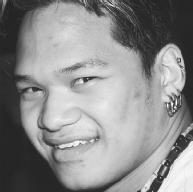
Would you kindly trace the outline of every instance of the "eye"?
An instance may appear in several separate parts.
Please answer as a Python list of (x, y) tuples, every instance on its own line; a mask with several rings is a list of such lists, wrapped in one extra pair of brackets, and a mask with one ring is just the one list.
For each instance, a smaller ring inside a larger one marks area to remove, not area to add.
[(23, 94), (24, 93), (32, 93), (40, 91), (40, 89), (36, 87), (29, 87), (21, 89), (21, 91), (19, 91)]
[(77, 86), (85, 84), (92, 80), (96, 79), (98, 77), (93, 76), (91, 77), (83, 77), (75, 79), (73, 83), (73, 86)]
[(43, 92), (43, 90), (38, 87), (28, 87), (20, 89), (19, 88), (19, 93), (24, 99), (29, 100), (33, 99), (38, 98), (41, 96), (42, 96)]

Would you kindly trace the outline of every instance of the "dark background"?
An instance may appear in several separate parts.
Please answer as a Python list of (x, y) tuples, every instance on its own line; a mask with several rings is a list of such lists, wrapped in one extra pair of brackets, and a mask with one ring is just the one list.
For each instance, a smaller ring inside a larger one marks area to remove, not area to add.
[[(18, 99), (12, 78), (10, 75), (13, 69), (15, 46), (18, 24), (20, 20), (18, 16), (23, 15), (19, 12), (11, 7), (6, 12), (4, 19), (4, 27), (6, 30), (5, 38), (0, 40), (0, 114), (0, 168), (0, 192), (53, 192), (62, 192), (62, 187), (58, 184), (56, 179), (53, 175), (48, 166), (42, 159), (29, 142), (24, 133), (19, 120)], [(193, 58), (193, 6), (192, 0), (176, 0), (177, 12), (175, 31), (177, 36), (180, 41), (179, 44), (185, 59), (187, 74), (187, 82), (184, 91), (185, 94), (191, 109), (193, 109), (193, 68), (192, 64)]]

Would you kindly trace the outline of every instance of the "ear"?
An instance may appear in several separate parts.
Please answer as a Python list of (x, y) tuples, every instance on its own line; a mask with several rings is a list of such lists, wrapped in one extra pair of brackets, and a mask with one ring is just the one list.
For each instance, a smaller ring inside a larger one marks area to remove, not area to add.
[(163, 47), (159, 53), (156, 61), (159, 65), (159, 69), (161, 77), (162, 96), (163, 102), (169, 102), (171, 97), (174, 93), (177, 97), (183, 89), (185, 84), (186, 78), (185, 67), (183, 58), (180, 50), (176, 45), (172, 44), (169, 44), (164, 47)]

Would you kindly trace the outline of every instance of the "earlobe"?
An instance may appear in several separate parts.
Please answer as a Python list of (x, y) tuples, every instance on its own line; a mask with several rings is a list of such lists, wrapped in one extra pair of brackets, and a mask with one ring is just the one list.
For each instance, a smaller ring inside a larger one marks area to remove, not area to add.
[(157, 58), (158, 59), (161, 78), (162, 96), (163, 102), (167, 103), (171, 101), (171, 99), (174, 95), (178, 97), (183, 89), (185, 84), (186, 77), (184, 61), (180, 50), (176, 45), (172, 44), (168, 44), (161, 50)]
[(156, 62), (156, 63), (159, 67), (159, 71), (161, 79), (161, 84), (162, 92), (161, 90), (162, 96), (162, 100), (165, 104), (168, 115), (171, 117), (179, 110), (182, 104), (182, 100), (181, 93), (185, 84), (186, 77), (184, 61), (180, 50), (176, 45), (172, 44), (169, 44), (162, 48), (157, 57)]

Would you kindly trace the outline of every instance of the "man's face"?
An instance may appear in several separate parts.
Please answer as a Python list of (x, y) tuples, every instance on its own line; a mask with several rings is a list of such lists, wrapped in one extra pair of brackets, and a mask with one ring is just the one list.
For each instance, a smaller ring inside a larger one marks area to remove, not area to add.
[(31, 12), (25, 17), (19, 38), (16, 74), (18, 78), (17, 86), (21, 94), (21, 113), (23, 125), (28, 136), (41, 155), (46, 159), (63, 185), (73, 190), (107, 186), (118, 181), (135, 170), (154, 150), (158, 132), (155, 128), (159, 111), (154, 104), (155, 100), (159, 100), (159, 92), (154, 83), (147, 80), (143, 72), (140, 56), (135, 52), (124, 47), (114, 40), (111, 35), (112, 21), (107, 17), (99, 17), (89, 13), (83, 8), (77, 5), (67, 4), (53, 5), (49, 7)]

